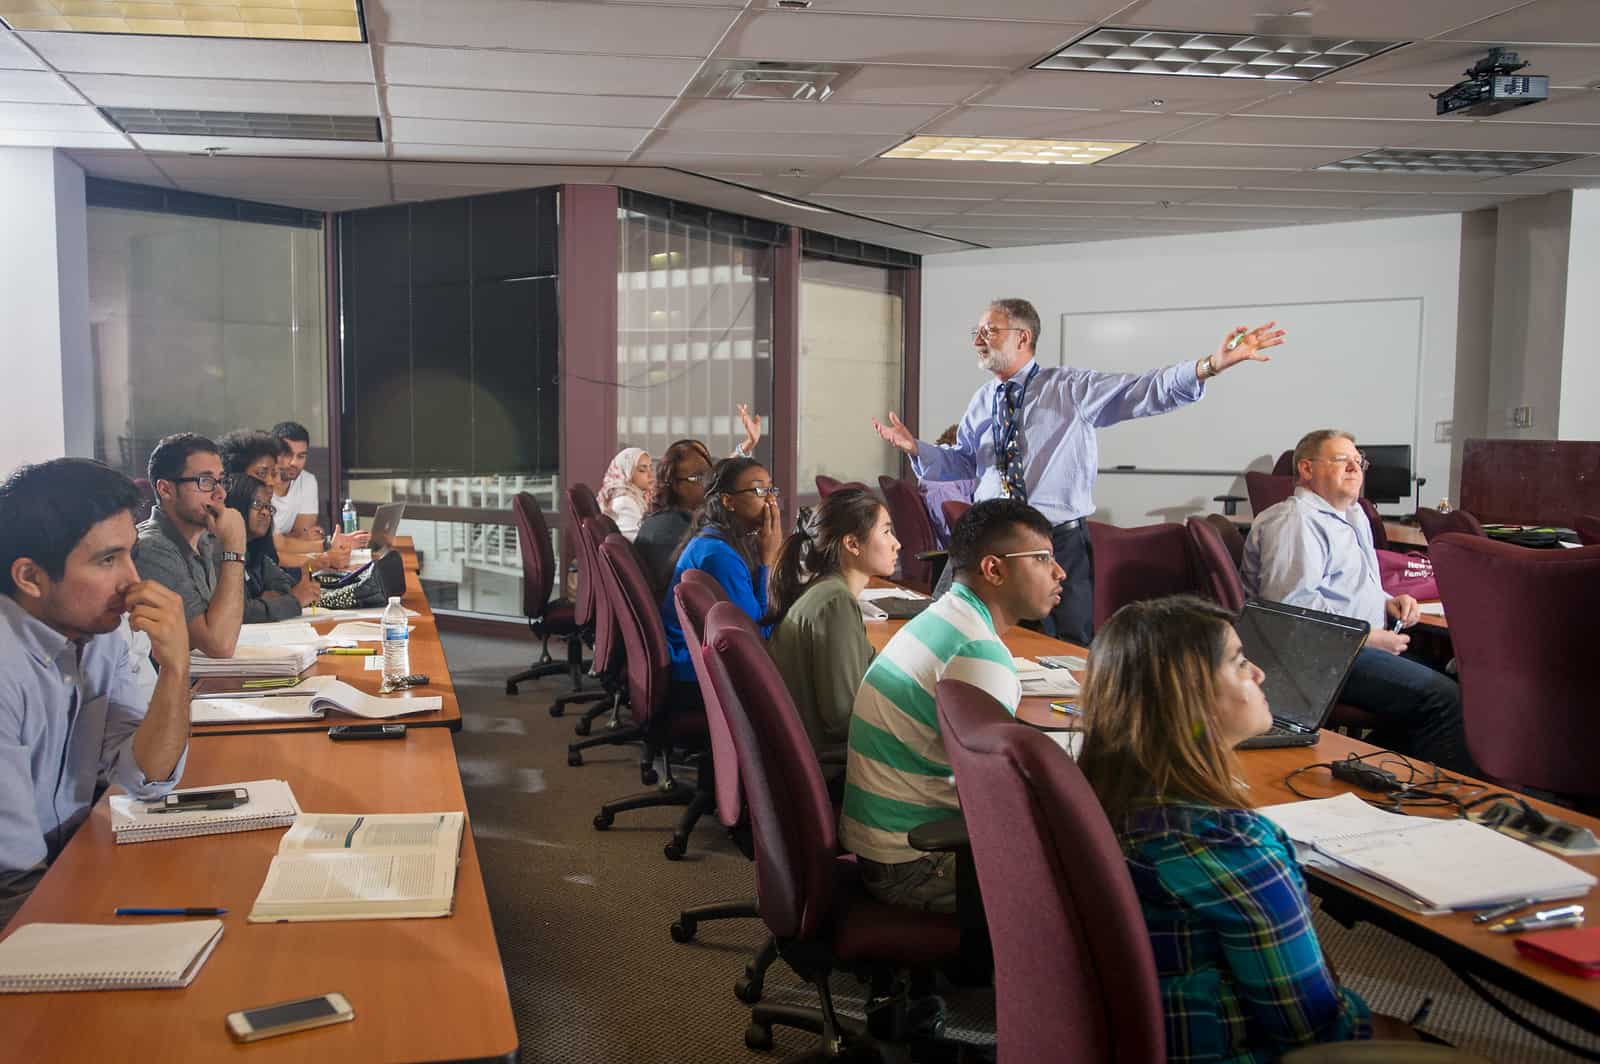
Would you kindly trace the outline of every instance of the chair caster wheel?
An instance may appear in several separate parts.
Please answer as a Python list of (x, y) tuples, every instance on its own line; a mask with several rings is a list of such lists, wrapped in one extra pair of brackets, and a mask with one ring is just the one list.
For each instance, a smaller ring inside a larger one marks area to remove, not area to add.
[(511, 682), (507, 682), (505, 685), (505, 694), (513, 696), (518, 694), (518, 684)]
[(578, 767), (583, 764), (583, 760), (581, 752), (573, 751), (569, 751), (567, 759), (568, 765), (572, 767)]
[(652, 786), (656, 784), (659, 778), (658, 774), (654, 768), (650, 766), (641, 766), (640, 775), (641, 783), (646, 786)]
[(590, 736), (592, 723), (588, 720), (580, 720), (575, 726), (574, 731), (577, 736)]
[(737, 999), (746, 1005), (755, 1005), (761, 1001), (763, 994), (763, 981), (751, 978), (748, 974), (740, 977), (736, 982), (734, 992)]
[(604, 831), (610, 828), (614, 821), (613, 814), (602, 812), (595, 816), (592, 823), (596, 831)]
[(675, 837), (662, 847), (664, 855), (669, 861), (679, 861), (684, 857), (686, 850), (686, 841)]
[(669, 930), (673, 941), (682, 944), (693, 942), (697, 929), (697, 923), (680, 918), (671, 924)]
[(747, 1027), (744, 1039), (747, 1048), (756, 1051), (770, 1051), (773, 1046), (773, 1035), (770, 1027), (751, 1022)]
[(563, 716), (565, 708), (562, 704), (554, 704), (549, 709), (549, 713), (552, 718), (559, 718)]

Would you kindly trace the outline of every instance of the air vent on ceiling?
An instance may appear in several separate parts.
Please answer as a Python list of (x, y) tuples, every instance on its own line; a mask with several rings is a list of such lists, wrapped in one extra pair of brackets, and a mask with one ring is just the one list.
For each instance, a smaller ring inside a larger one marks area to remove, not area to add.
[(685, 96), (718, 99), (804, 101), (819, 102), (828, 98), (844, 80), (860, 68), (854, 65), (727, 60), (708, 64), (690, 85)]
[(1318, 170), (1366, 173), (1386, 173), (1493, 177), (1512, 175), (1590, 156), (1579, 153), (1404, 149), (1377, 149), (1346, 159), (1322, 165)]
[(1035, 65), (1039, 69), (1303, 81), (1309, 81), (1407, 43), (1400, 41), (1370, 41), (1323, 37), (1211, 33), (1100, 27), (1086, 34)]
[(378, 118), (366, 116), (286, 114), (116, 107), (104, 107), (101, 112), (113, 123), (127, 133), (312, 140), (362, 141), (382, 141)]

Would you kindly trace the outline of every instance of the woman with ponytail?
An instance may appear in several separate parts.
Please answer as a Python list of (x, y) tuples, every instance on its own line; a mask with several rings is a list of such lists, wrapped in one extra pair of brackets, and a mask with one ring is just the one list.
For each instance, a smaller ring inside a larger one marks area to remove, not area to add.
[(707, 478), (703, 505), (678, 551), (661, 610), (675, 679), (692, 684), (696, 679), (675, 608), (674, 591), (685, 570), (700, 569), (715, 577), (729, 598), (766, 631), (768, 569), (776, 562), (782, 542), (778, 514), (778, 490), (772, 483), (767, 469), (755, 459), (734, 457), (718, 462)]
[(815, 510), (803, 510), (795, 532), (784, 541), (772, 578), (770, 622), (774, 623), (768, 648), (797, 706), (812, 746), (819, 751), (846, 742), (855, 697), (872, 655), (857, 598), (872, 577), (893, 574), (900, 549), (886, 506), (865, 490), (850, 488), (833, 492)]

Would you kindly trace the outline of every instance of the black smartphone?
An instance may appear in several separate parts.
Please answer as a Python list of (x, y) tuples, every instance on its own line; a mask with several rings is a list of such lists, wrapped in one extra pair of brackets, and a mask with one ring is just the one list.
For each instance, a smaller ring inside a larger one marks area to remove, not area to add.
[(248, 790), (241, 787), (224, 788), (173, 793), (148, 804), (146, 810), (152, 813), (167, 813), (203, 810), (219, 810), (235, 808), (248, 802)]
[(361, 724), (357, 725), (336, 725), (329, 728), (328, 733), (329, 740), (340, 741), (379, 739), (404, 739), (406, 732), (406, 724)]

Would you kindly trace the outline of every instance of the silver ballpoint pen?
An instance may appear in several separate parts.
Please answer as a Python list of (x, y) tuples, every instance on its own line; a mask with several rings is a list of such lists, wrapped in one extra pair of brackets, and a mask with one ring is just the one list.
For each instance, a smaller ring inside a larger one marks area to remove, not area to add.
[(1505, 921), (1487, 928), (1493, 933), (1513, 933), (1571, 927), (1583, 925), (1585, 908), (1580, 905), (1570, 905), (1565, 907), (1537, 912), (1524, 917)]

